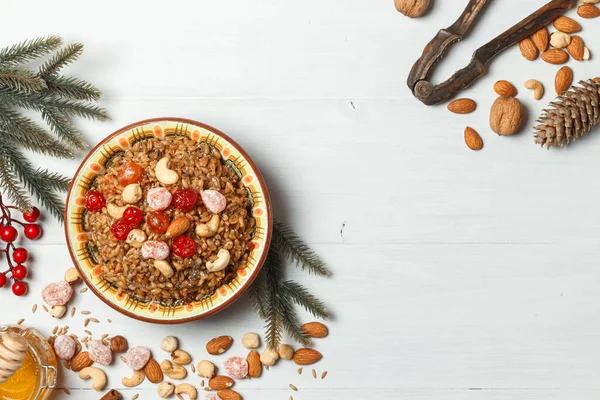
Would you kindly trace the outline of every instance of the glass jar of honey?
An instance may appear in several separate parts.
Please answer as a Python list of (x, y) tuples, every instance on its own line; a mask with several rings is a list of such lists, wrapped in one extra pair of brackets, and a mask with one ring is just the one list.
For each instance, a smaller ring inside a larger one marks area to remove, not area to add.
[(57, 361), (53, 350), (49, 343), (39, 331), (33, 328), (27, 328), (17, 325), (11, 325), (7, 326), (0, 326), (0, 335), (5, 332), (10, 331), (22, 337), (27, 343), (26, 354), (22, 365), (15, 374), (2, 383), (0, 383), (0, 399), (7, 400), (44, 400), (49, 398), (57, 381)]

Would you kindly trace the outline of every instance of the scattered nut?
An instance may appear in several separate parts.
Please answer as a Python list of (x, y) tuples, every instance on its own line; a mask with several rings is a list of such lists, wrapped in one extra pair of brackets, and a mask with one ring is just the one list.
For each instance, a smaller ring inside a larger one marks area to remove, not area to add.
[(523, 111), (521, 102), (517, 99), (513, 97), (499, 97), (493, 104), (490, 113), (490, 128), (496, 133), (501, 136), (507, 136), (515, 134), (521, 125)]
[(172, 359), (173, 362), (179, 365), (187, 365), (191, 363), (191, 356), (186, 352), (183, 350), (179, 349), (174, 351), (173, 351), (171, 355)]
[(281, 344), (283, 345), (280, 345), (278, 353), (280, 358), (286, 360), (290, 360), (293, 358), (294, 354), (294, 350), (291, 345), (285, 344)]
[(544, 93), (544, 88), (542, 84), (542, 83), (537, 80), (533, 79), (531, 79), (526, 81), (524, 86), (528, 89), (530, 89), (534, 90), (534, 99), (539, 100), (543, 97)]
[(557, 32), (552, 33), (550, 37), (550, 44), (555, 48), (559, 49), (566, 48), (571, 42), (571, 37), (569, 34), (562, 32), (557, 31)]
[(178, 341), (176, 337), (172, 336), (167, 336), (162, 340), (160, 345), (161, 349), (165, 351), (170, 353), (174, 351), (178, 348)]
[(395, 7), (402, 14), (411, 18), (417, 18), (422, 16), (428, 10), (430, 6), (431, 0), (394, 0)]
[(591, 54), (589, 48), (585, 47), (584, 49), (583, 58), (584, 61), (590, 60), (591, 56)]
[(137, 203), (141, 199), (143, 195), (142, 190), (140, 185), (136, 183), (127, 185), (122, 192), (122, 201), (128, 204), (133, 204)]
[(67, 308), (63, 305), (59, 305), (61, 306), (51, 306), (49, 312), (52, 317), (58, 319), (62, 318), (65, 314), (67, 310)]
[(128, 344), (127, 339), (120, 335), (116, 336), (112, 337), (110, 341), (110, 347), (113, 352), (118, 353), (122, 353), (126, 351), (128, 347)]
[(95, 367), (86, 367), (79, 372), (80, 379), (86, 380), (92, 378), (92, 388), (97, 391), (103, 390), (107, 382), (107, 378), (105, 372), (99, 368)]
[(147, 237), (146, 233), (143, 230), (139, 229), (132, 229), (127, 236), (126, 241), (128, 244), (136, 248), (141, 248), (144, 242), (146, 241)]
[(174, 184), (179, 180), (179, 176), (177, 172), (168, 168), (169, 162), (170, 161), (169, 157), (164, 157), (157, 162), (155, 169), (155, 174), (158, 181), (164, 184)]
[(183, 383), (178, 385), (177, 385), (175, 389), (175, 393), (176, 395), (185, 394), (189, 397), (190, 400), (195, 400), (197, 397), (197, 391), (195, 387), (188, 383)]
[(166, 381), (161, 383), (158, 387), (157, 392), (158, 392), (158, 396), (162, 398), (167, 398), (173, 395), (173, 394), (175, 390), (175, 385), (170, 382)]
[(260, 356), (260, 360), (263, 365), (266, 366), (270, 366), (274, 365), (279, 358), (279, 356), (278, 352), (273, 349), (269, 348), (266, 348)]
[(79, 272), (78, 271), (75, 267), (71, 267), (65, 272), (64, 279), (67, 282), (71, 284), (75, 283), (79, 280), (80, 276)]
[(197, 368), (198, 374), (202, 377), (209, 379), (213, 378), (215, 375), (215, 370), (216, 370), (215, 366), (212, 362), (205, 360), (203, 360), (198, 363)]
[(163, 360), (160, 365), (161, 369), (166, 376), (172, 379), (180, 380), (184, 379), (187, 375), (187, 370), (183, 367), (173, 363), (168, 360)]
[(243, 346), (248, 349), (255, 349), (259, 347), (260, 345), (260, 339), (258, 334), (252, 332), (244, 334), (241, 340)]
[(127, 378), (127, 377), (123, 378), (121, 382), (126, 387), (135, 387), (139, 385), (144, 381), (145, 377), (145, 376), (144, 372), (140, 370), (135, 370), (131, 378)]

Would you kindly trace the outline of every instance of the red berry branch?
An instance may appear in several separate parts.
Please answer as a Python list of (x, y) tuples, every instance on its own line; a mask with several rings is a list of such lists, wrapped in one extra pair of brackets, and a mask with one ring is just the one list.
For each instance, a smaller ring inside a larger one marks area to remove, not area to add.
[(39, 208), (33, 207), (27, 211), (22, 213), (23, 222), (13, 217), (11, 212), (18, 212), (17, 207), (4, 204), (0, 193), (0, 240), (6, 243), (5, 249), (0, 249), (0, 253), (4, 253), (8, 264), (8, 269), (0, 273), (0, 288), (6, 285), (8, 280), (7, 276), (9, 273), (13, 280), (12, 289), (13, 293), (17, 296), (22, 296), (26, 293), (28, 288), (24, 280), (27, 276), (28, 272), (27, 268), (24, 264), (28, 258), (28, 251), (23, 247), (16, 247), (14, 243), (18, 236), (18, 232), (14, 225), (21, 225), (25, 237), (31, 240), (36, 240), (42, 235), (41, 227), (34, 223), (39, 219), (40, 213)]

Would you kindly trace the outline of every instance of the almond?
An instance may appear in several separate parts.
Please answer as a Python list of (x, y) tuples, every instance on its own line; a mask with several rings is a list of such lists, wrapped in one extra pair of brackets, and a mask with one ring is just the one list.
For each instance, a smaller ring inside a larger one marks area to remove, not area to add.
[(509, 82), (505, 80), (498, 80), (494, 85), (494, 90), (498, 95), (506, 97), (513, 97), (517, 95), (517, 91), (515, 87)]
[(549, 41), (549, 33), (547, 28), (543, 27), (534, 33), (531, 37), (532, 40), (540, 52), (544, 52), (548, 49)]
[(328, 328), (323, 324), (319, 322), (310, 322), (302, 325), (302, 328), (307, 335), (313, 338), (325, 338), (328, 334)]
[(145, 366), (143, 370), (146, 377), (150, 382), (155, 383), (159, 383), (163, 381), (164, 376), (159, 363), (155, 359), (151, 358)]
[(448, 110), (454, 113), (459, 114), (468, 114), (473, 112), (476, 108), (476, 103), (472, 99), (466, 98), (462, 98), (453, 101), (447, 105)]
[(569, 59), (569, 55), (565, 51), (558, 49), (550, 49), (541, 54), (541, 58), (548, 63), (557, 65), (566, 63)]
[(571, 68), (567, 66), (565, 66), (559, 69), (555, 77), (555, 88), (557, 95), (561, 95), (571, 86), (573, 79), (573, 72)]
[(591, 18), (595, 18), (599, 16), (600, 16), (600, 9), (594, 5), (592, 4), (583, 4), (578, 8), (577, 12), (580, 17), (589, 19)]
[(260, 354), (255, 350), (251, 350), (247, 357), (248, 367), (248, 376), (252, 378), (257, 378), (261, 376), (262, 370), (262, 364), (260, 360)]
[(298, 365), (308, 365), (313, 364), (319, 361), (322, 357), (321, 353), (311, 348), (301, 348), (295, 352), (293, 360)]
[(206, 348), (209, 354), (214, 355), (218, 355), (223, 353), (228, 350), (231, 346), (233, 342), (233, 338), (230, 336), (221, 336), (213, 339), (207, 343)]
[(573, 33), (581, 31), (581, 25), (574, 20), (568, 17), (564, 16), (559, 16), (554, 22), (554, 27), (559, 31), (566, 33)]
[(464, 138), (466, 145), (472, 150), (476, 150), (474, 151), (480, 150), (483, 146), (483, 142), (481, 137), (474, 129), (470, 127), (466, 127), (464, 133)]
[(217, 375), (209, 380), (208, 383), (209, 387), (213, 390), (222, 390), (231, 388), (234, 384), (235, 383), (233, 379), (227, 376), (221, 375)]
[(171, 222), (166, 231), (165, 236), (167, 238), (174, 238), (179, 236), (186, 232), (189, 228), (191, 224), (190, 220), (184, 216), (178, 216)]
[(571, 37), (571, 43), (567, 46), (567, 50), (574, 59), (578, 61), (582, 61), (584, 56), (585, 49), (585, 45), (583, 39), (579, 36), (575, 35)]
[(531, 61), (535, 60), (538, 56), (538, 49), (531, 38), (525, 38), (519, 42), (519, 46), (521, 53), (523, 57), (530, 61)]
[(89, 352), (83, 351), (85, 352), (81, 352), (74, 357), (71, 361), (71, 370), (75, 372), (78, 372), (85, 368), (90, 367), (93, 363), (93, 362), (89, 356)]
[(222, 400), (242, 400), (242, 396), (238, 393), (235, 391), (228, 389), (224, 389), (226, 390), (219, 390), (217, 393), (218, 397)]

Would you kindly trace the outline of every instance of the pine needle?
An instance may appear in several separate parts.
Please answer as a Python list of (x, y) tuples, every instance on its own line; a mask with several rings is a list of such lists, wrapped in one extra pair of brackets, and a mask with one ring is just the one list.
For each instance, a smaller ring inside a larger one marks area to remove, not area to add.
[(283, 310), (280, 301), (280, 283), (283, 276), (281, 262), (277, 248), (272, 247), (269, 251), (263, 267), (265, 276), (267, 292), (263, 293), (264, 296), (268, 296), (268, 301), (266, 321), (266, 341), (269, 348), (274, 349), (278, 349), (281, 339), (284, 327), (283, 316)]
[(285, 295), (293, 299), (294, 302), (302, 307), (314, 316), (318, 318), (326, 319), (330, 317), (330, 315), (324, 303), (310, 293), (308, 291), (305, 287), (298, 283), (293, 281), (285, 281), (282, 286)]
[(268, 300), (267, 296), (262, 295), (268, 292), (265, 279), (265, 272), (259, 274), (250, 288), (250, 296), (251, 300), (254, 300), (254, 308), (261, 319), (266, 319), (268, 315)]
[(49, 91), (65, 97), (80, 100), (94, 101), (99, 99), (102, 93), (92, 84), (80, 79), (69, 77), (58, 77), (52, 77), (47, 79), (46, 81)]
[(3, 189), (11, 200), (18, 208), (23, 210), (31, 207), (31, 204), (28, 198), (27, 192), (23, 188), (18, 185), (17, 180), (15, 176), (9, 172), (9, 168), (5, 164), (1, 157), (0, 159), (0, 188)]
[(282, 255), (286, 258), (296, 263), (301, 269), (313, 274), (328, 277), (331, 273), (325, 264), (321, 259), (301, 238), (282, 223), (274, 221), (273, 241), (280, 250)]
[(77, 60), (83, 51), (83, 45), (79, 43), (73, 43), (75, 44), (70, 44), (61, 49), (56, 52), (54, 56), (41, 66), (39, 70), (40, 75), (46, 78), (57, 73), (61, 69), (65, 66)]
[(45, 55), (59, 47), (62, 43), (62, 39), (57, 36), (50, 36), (25, 41), (0, 50), (0, 65), (12, 65), (19, 64), (33, 60)]
[(10, 90), (20, 91), (26, 94), (36, 93), (47, 88), (46, 82), (41, 78), (35, 74), (25, 69), (19, 68), (12, 68), (0, 70), (0, 86)]
[(53, 189), (62, 192), (67, 192), (70, 186), (71, 179), (65, 176), (61, 175), (57, 173), (51, 172), (46, 169), (38, 169), (36, 172), (40, 180), (44, 181)]
[(56, 134), (66, 143), (74, 149), (83, 150), (87, 149), (88, 145), (87, 144), (79, 133), (72, 125), (69, 119), (61, 113), (58, 109), (50, 108), (45, 108), (42, 112), (42, 117)]
[(311, 339), (302, 328), (292, 301), (291, 299), (282, 292), (280, 300), (283, 318), (283, 324), (286, 331), (293, 339), (304, 346), (309, 346), (311, 343)]

